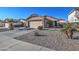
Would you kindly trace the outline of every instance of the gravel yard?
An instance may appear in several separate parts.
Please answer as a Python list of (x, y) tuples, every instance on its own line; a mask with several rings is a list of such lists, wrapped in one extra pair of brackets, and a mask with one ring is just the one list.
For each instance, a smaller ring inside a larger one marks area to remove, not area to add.
[(64, 33), (63, 33), (58, 30), (40, 30), (42, 31), (38, 30), (37, 33), (38, 31), (40, 35), (39, 36), (35, 36), (34, 33), (35, 32), (31, 32), (27, 34), (21, 35), (23, 36), (15, 37), (15, 39), (27, 42), (38, 45), (52, 49), (59, 51), (79, 51), (79, 39), (78, 41), (79, 37), (79, 33), (77, 32), (78, 33), (74, 33), (74, 39), (67, 39), (67, 38)]

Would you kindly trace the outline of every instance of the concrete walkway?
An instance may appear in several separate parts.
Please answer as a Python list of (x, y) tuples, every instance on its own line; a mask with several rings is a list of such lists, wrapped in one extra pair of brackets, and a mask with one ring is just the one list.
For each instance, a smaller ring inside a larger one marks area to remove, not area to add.
[(16, 37), (27, 33), (27, 36), (29, 32), (32, 32), (34, 30), (26, 31), (22, 31), (14, 30), (12, 31), (0, 32), (0, 51), (54, 51), (52, 50), (51, 49), (40, 46), (36, 45), (26, 42), (20, 41), (12, 38), (15, 37)]

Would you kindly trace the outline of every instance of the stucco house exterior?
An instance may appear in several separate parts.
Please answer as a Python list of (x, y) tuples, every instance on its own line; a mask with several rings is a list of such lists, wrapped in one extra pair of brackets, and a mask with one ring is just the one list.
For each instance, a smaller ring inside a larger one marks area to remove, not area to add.
[(68, 22), (73, 22), (71, 23), (78, 22), (79, 22), (79, 8), (77, 7), (78, 8), (74, 8), (68, 15)]
[[(51, 27), (58, 26), (58, 21), (59, 19), (54, 17), (46, 16), (41, 16), (34, 14), (32, 15), (31, 16), (27, 18), (26, 23), (27, 26), (31, 28), (37, 28), (39, 26), (43, 26), (45, 28)], [(52, 22), (52, 25), (48, 24), (48, 22)]]
[[(24, 27), (24, 21), (22, 20), (23, 21), (16, 20), (18, 21), (14, 20), (13, 22), (13, 26), (16, 27)], [(5, 28), (9, 28), (10, 24), (10, 22), (6, 21), (4, 21), (4, 26)]]
[[(22, 23), (20, 22), (14, 23), (13, 21), (13, 26), (16, 27), (22, 26)], [(5, 22), (4, 25), (5, 28), (9, 28), (9, 23), (7, 22)]]
[(6, 25), (4, 23), (0, 21), (0, 27), (2, 27)]
[(59, 23), (62, 24), (60, 23), (65, 23), (67, 22), (63, 19), (59, 19)]

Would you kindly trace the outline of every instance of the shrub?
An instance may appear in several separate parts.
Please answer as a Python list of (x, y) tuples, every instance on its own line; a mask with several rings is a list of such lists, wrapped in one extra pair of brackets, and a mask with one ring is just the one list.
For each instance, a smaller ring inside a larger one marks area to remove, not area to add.
[(77, 30), (74, 28), (73, 29), (72, 23), (67, 23), (65, 27), (62, 29), (60, 30), (63, 31), (65, 33), (68, 38), (72, 39), (73, 37), (73, 32)]
[(14, 29), (13, 22), (14, 24), (14, 19), (10, 18), (6, 18), (5, 21), (7, 21), (9, 24), (9, 30), (13, 30)]
[(39, 34), (36, 30), (34, 33), (35, 36), (39, 36)]
[(9, 29), (12, 30), (14, 29), (13, 23), (11, 21), (9, 24)]
[(36, 29), (43, 30), (43, 26), (38, 26), (38, 28)]

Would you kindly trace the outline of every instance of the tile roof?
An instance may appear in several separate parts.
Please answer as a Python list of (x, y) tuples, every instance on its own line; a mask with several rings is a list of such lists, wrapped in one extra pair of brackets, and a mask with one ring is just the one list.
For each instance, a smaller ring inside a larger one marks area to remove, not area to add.
[(32, 15), (26, 19), (27, 21), (36, 20), (44, 20), (44, 19), (52, 21), (58, 21), (59, 19), (54, 17), (48, 16), (41, 16), (34, 14)]

